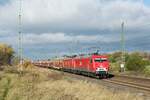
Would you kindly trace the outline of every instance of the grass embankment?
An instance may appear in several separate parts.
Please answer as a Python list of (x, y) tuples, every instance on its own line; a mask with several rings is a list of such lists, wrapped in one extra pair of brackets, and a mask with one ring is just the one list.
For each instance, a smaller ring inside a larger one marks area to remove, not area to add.
[(29, 70), (27, 70), (22, 74), (18, 73), (18, 71), (13, 69), (13, 71), (8, 69), (0, 72), (0, 100), (144, 100), (144, 97), (140, 97), (140, 96), (133, 93), (121, 92), (120, 91), (118, 92), (117, 90), (111, 91), (105, 87), (102, 86), (97, 84), (91, 83), (90, 83), (86, 81), (71, 79), (71, 78), (64, 75), (63, 74), (62, 72), (51, 71), (46, 69), (33, 68)]

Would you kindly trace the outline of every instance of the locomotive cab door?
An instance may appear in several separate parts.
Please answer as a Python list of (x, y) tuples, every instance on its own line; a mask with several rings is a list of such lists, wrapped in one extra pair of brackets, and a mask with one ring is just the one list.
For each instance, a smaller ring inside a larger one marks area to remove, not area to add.
[(93, 61), (95, 61), (91, 58), (89, 58), (89, 63), (88, 67), (89, 65), (89, 70), (90, 72), (94, 72), (94, 66)]

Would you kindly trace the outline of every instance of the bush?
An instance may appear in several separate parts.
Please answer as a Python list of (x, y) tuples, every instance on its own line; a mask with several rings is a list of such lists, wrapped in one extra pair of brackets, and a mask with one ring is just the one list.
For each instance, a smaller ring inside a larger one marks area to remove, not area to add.
[(121, 58), (121, 54), (123, 53), (119, 52), (115, 52), (115, 53), (109, 55), (109, 61), (113, 63), (119, 61)]
[(112, 63), (110, 64), (111, 68), (110, 66), (110, 72), (119, 72), (120, 68), (118, 63)]
[(30, 62), (32, 61), (26, 60), (23, 62), (23, 68), (28, 69), (29, 67), (29, 69), (34, 67), (34, 65)]
[(144, 70), (145, 71), (143, 71), (146, 76), (150, 76), (150, 65), (148, 66), (146, 66)]
[(128, 59), (126, 64), (126, 68), (129, 70), (134, 71), (140, 71), (144, 69), (147, 64), (149, 64), (149, 62), (145, 60), (142, 59), (142, 57), (136, 54), (131, 54)]
[(145, 66), (146, 66), (150, 65), (150, 60), (142, 60), (142, 65)]
[(12, 59), (11, 62), (12, 66), (13, 64), (14, 66), (19, 64), (19, 56), (18, 58), (16, 54)]
[(10, 66), (11, 62), (11, 61), (13, 57), (14, 51), (11, 46), (4, 44), (0, 44), (0, 65), (8, 65), (9, 64)]
[[(109, 61), (112, 63), (117, 63), (121, 62), (122, 52), (116, 52), (112, 54), (107, 55), (109, 56)], [(129, 54), (127, 53), (125, 53), (124, 57), (125, 55), (125, 61), (127, 61), (129, 57)]]
[(19, 72), (17, 67), (15, 66), (4, 66), (4, 72), (7, 73), (14, 73), (18, 74)]
[[(145, 67), (146, 66), (150, 65), (150, 60), (148, 59), (149, 55), (148, 53), (144, 53), (144, 55), (143, 57), (143, 53), (139, 52), (135, 52), (131, 53), (125, 53), (125, 60), (126, 64), (125, 66), (127, 70), (132, 71), (143, 71)], [(110, 71), (119, 71), (120, 69), (120, 63), (122, 62), (121, 59), (122, 53), (120, 52), (116, 52), (108, 55), (109, 56), (109, 60), (111, 64)]]

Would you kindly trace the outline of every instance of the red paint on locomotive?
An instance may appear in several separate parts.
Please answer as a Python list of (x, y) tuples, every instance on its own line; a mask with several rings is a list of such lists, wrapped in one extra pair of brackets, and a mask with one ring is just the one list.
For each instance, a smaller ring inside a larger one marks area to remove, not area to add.
[(53, 68), (64, 69), (77, 71), (81, 71), (93, 73), (97, 75), (99, 75), (104, 74), (104, 75), (108, 74), (109, 68), (109, 64), (108, 57), (104, 55), (92, 55), (85, 57), (86, 56), (82, 56), (71, 58), (67, 58), (54, 60), (48, 61), (44, 61), (36, 62), (37, 65), (42, 65), (44, 67), (51, 67)]
[(102, 73), (100, 72), (105, 73), (107, 74), (109, 70), (109, 64), (108, 57), (103, 55), (90, 55), (92, 56), (84, 57), (69, 58), (67, 59), (62, 61), (64, 64), (63, 68), (75, 70), (90, 72), (100, 74)]

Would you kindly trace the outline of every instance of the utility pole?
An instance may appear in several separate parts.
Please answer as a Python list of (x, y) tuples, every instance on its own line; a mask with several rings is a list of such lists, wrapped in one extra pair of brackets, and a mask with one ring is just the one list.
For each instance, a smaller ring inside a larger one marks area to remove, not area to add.
[(120, 69), (121, 67), (120, 71), (123, 72), (125, 71), (125, 44), (124, 31), (124, 22), (122, 22), (121, 27), (121, 60)]
[(22, 50), (23, 52), (22, 47), (22, 36), (23, 38), (22, 33), (22, 0), (19, 0), (19, 13), (18, 14), (19, 20), (17, 21), (19, 21), (18, 25), (19, 23), (18, 28), (18, 52), (19, 62), (19, 66), (22, 72), (23, 69), (22, 63), (23, 65), (23, 59)]

